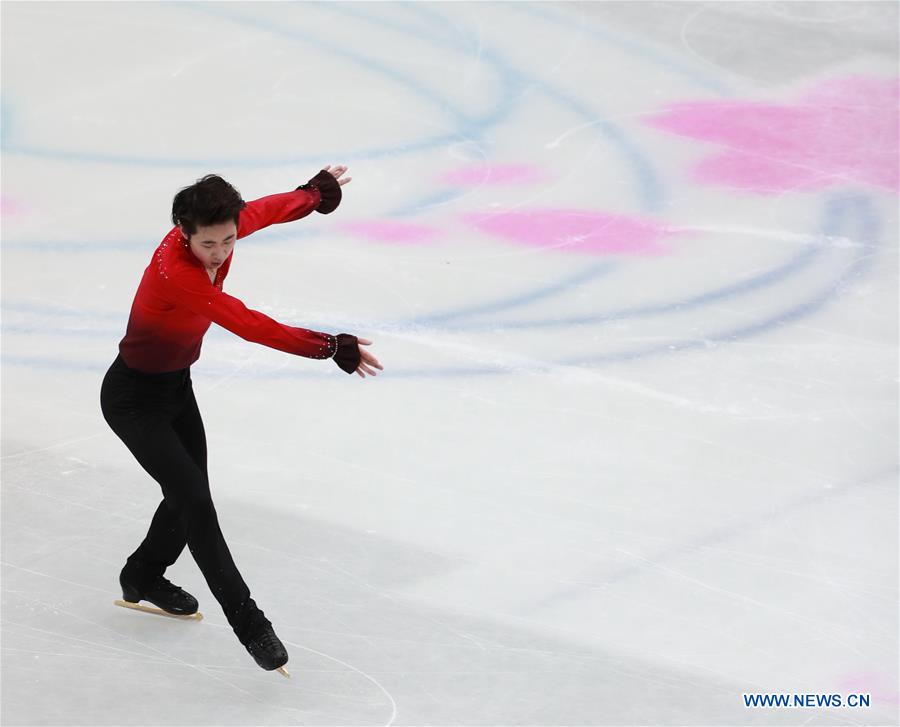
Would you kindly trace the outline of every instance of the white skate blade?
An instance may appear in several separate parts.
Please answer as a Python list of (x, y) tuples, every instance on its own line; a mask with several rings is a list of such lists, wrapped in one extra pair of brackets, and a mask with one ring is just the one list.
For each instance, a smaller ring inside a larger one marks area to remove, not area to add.
[(275, 671), (277, 671), (287, 678), (290, 678), (290, 674), (285, 667), (280, 667)]
[(199, 611), (193, 614), (183, 615), (169, 613), (161, 609), (118, 599), (114, 601), (114, 605), (131, 609), (183, 620), (202, 620), (203, 616)]

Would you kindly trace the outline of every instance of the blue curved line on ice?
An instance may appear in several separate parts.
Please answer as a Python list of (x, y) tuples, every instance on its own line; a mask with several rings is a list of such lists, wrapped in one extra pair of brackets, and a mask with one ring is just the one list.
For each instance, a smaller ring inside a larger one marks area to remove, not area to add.
[(855, 256), (853, 262), (831, 283), (807, 299), (775, 315), (767, 317), (752, 324), (736, 327), (714, 334), (703, 336), (704, 340), (683, 340), (672, 344), (649, 347), (627, 352), (563, 360), (564, 364), (577, 365), (640, 359), (660, 353), (708, 348), (710, 343), (735, 341), (775, 329), (816, 312), (834, 298), (840, 287), (853, 277), (861, 277), (872, 264), (878, 240), (880, 223), (869, 199), (861, 196), (849, 196), (830, 200), (826, 208), (825, 228), (823, 234), (827, 236), (838, 235), (849, 220), (855, 218), (860, 227), (858, 237), (866, 250)]
[[(463, 308), (430, 317), (417, 318), (416, 324), (433, 323), (440, 320), (443, 316), (452, 317), (464, 316), (476, 312), (497, 311), (533, 302), (558, 294), (561, 289), (580, 284), (583, 280), (595, 279), (599, 275), (607, 274), (616, 268), (616, 264), (604, 262), (593, 265), (587, 270), (575, 273), (569, 277), (518, 297), (499, 300), (492, 303)], [(92, 313), (86, 316), (85, 311), (60, 308), (56, 306), (37, 305), (12, 302), (2, 302), (0, 309), (58, 317), (71, 317), (114, 320), (121, 322), (125, 319), (122, 314), (103, 311)], [(109, 329), (85, 329), (57, 328), (55, 332), (65, 335), (107, 336), (114, 333)], [(2, 330), (7, 332), (26, 333), (39, 333), (46, 330), (46, 326), (31, 326), (3, 323)], [(331, 329), (348, 325), (314, 321), (305, 323), (305, 327), (316, 328), (322, 330)], [(213, 326), (206, 336), (214, 335), (218, 328)]]
[(409, 76), (373, 59), (343, 48), (339, 44), (322, 41), (296, 28), (289, 29), (274, 23), (247, 16), (219, 11), (204, 3), (199, 6), (190, 3), (176, 2), (169, 5), (236, 23), (242, 28), (251, 26), (274, 35), (310, 45), (325, 53), (333, 55), (382, 76), (435, 106), (460, 125), (460, 131), (391, 146), (370, 148), (356, 151), (325, 152), (292, 156), (283, 154), (272, 158), (237, 159), (233, 158), (190, 158), (183, 156), (168, 158), (155, 156), (106, 154), (76, 150), (52, 149), (14, 143), (4, 135), (3, 151), (41, 157), (94, 163), (140, 165), (149, 167), (188, 166), (216, 167), (225, 166), (242, 168), (274, 165), (279, 166), (312, 162), (326, 158), (351, 156), (357, 159), (380, 158), (433, 147), (460, 139), (460, 135), (470, 136), (499, 119), (499, 107), (480, 119), (471, 119), (451, 104), (448, 99)]
[(686, 78), (695, 84), (720, 96), (731, 95), (727, 86), (707, 72), (681, 63), (677, 58), (649, 44), (630, 37), (612, 34), (591, 23), (581, 22), (576, 23), (569, 15), (551, 12), (541, 3), (511, 3), (512, 8), (518, 12), (531, 15), (556, 24), (574, 28), (590, 35), (608, 45), (615, 46), (636, 58)]
[[(715, 302), (734, 298), (773, 284), (810, 266), (814, 260), (822, 255), (824, 249), (821, 244), (812, 243), (808, 248), (801, 251), (783, 263), (750, 278), (696, 295), (672, 302), (634, 306), (588, 315), (580, 315), (534, 320), (471, 322), (460, 325), (446, 325), (440, 327), (447, 331), (513, 330), (593, 324), (673, 313), (678, 313)], [(414, 323), (429, 322), (430, 317), (415, 319)]]
[[(459, 114), (441, 99), (441, 105), (450, 110), (463, 123), (461, 133), (473, 135), (480, 125), (489, 126), (495, 124), (510, 113), (513, 102), (513, 90), (527, 82), (542, 87), (548, 95), (556, 97), (558, 101), (586, 119), (597, 121), (601, 132), (607, 136), (631, 164), (637, 176), (639, 188), (638, 192), (643, 207), (655, 210), (661, 203), (661, 189), (649, 163), (618, 127), (602, 119), (575, 100), (558, 93), (549, 85), (520, 73), (487, 49), (482, 53), (497, 70), (503, 83), (504, 95), (501, 103), (490, 113), (476, 124)], [(437, 319), (446, 319), (456, 316), (476, 314), (480, 312), (494, 312), (512, 307), (518, 303), (525, 304), (548, 297), (550, 291), (557, 293), (564, 292), (593, 279), (580, 271), (546, 287), (540, 287), (529, 293), (518, 293), (504, 299), (464, 308), (465, 313), (440, 312), (432, 315)], [(100, 243), (78, 242), (57, 246), (52, 242), (43, 241), (39, 243), (4, 243), (8, 248), (50, 251), (69, 250), (83, 248), (126, 250), (136, 249), (131, 243)], [(395, 211), (395, 215), (413, 215), (434, 204), (447, 201), (461, 195), (453, 190), (433, 193), (424, 199)], [(276, 34), (299, 35), (307, 42), (329, 51), (334, 49), (299, 31), (288, 31), (278, 26), (251, 18), (251, 24)], [(415, 32), (409, 26), (385, 21), (360, 12), (349, 12), (355, 17), (404, 33)], [(203, 12), (240, 23), (246, 20), (244, 16), (212, 11), (205, 8)], [(419, 13), (425, 12), (432, 20), (432, 27), (443, 28), (444, 19), (420, 8)], [(607, 263), (592, 268), (599, 275), (606, 274), (611, 269)], [(307, 238), (317, 233), (304, 230), (299, 236)], [(382, 67), (382, 72), (389, 76), (391, 71)], [(432, 42), (443, 43), (432, 35)], [(456, 51), (460, 44), (450, 44)], [(327, 6), (334, 12), (338, 6)]]
[[(576, 272), (543, 288), (538, 288), (522, 294), (490, 303), (480, 303), (414, 318), (410, 323), (400, 323), (402, 327), (421, 325), (431, 327), (446, 328), (438, 324), (443, 320), (503, 310), (509, 308), (530, 304), (541, 299), (557, 295), (563, 290), (567, 290), (609, 274), (619, 267), (617, 263), (611, 262), (602, 262), (591, 265), (586, 269)], [(504, 327), (501, 322), (498, 327)]]
[[(471, 40), (460, 51), (477, 49), (479, 62), (483, 62), (493, 67), (503, 80), (505, 88), (523, 89), (536, 87), (581, 118), (592, 123), (613, 145), (624, 157), (636, 178), (640, 208), (646, 212), (656, 212), (662, 207), (663, 195), (659, 181), (646, 157), (618, 126), (605, 119), (603, 114), (591, 110), (580, 102), (533, 75), (519, 71), (506, 61), (499, 53)], [(341, 13), (364, 19), (375, 25), (408, 34), (420, 32), (408, 24), (386, 19), (361, 12), (357, 9), (349, 10), (342, 4), (328, 6), (332, 12)], [(442, 29), (447, 26), (447, 19), (425, 5), (409, 5), (409, 11), (428, 18), (431, 22), (428, 27)], [(412, 204), (393, 211), (398, 216), (414, 214), (428, 205)], [(429, 37), (432, 44), (448, 46), (455, 50), (460, 50), (460, 44), (445, 40), (432, 33)]]
[[(864, 251), (856, 255), (837, 277), (806, 300), (754, 324), (732, 328), (706, 335), (700, 340), (685, 340), (628, 351), (565, 359), (561, 362), (528, 366), (478, 366), (445, 368), (437, 367), (425, 370), (393, 369), (385, 373), (392, 378), (439, 378), (453, 376), (505, 374), (518, 369), (530, 372), (548, 372), (556, 370), (560, 365), (594, 366), (598, 364), (661, 357), (677, 351), (709, 348), (710, 343), (731, 342), (770, 331), (812, 314), (825, 306), (835, 298), (841, 286), (852, 278), (861, 277), (872, 264), (877, 250), (880, 223), (870, 200), (866, 197), (850, 195), (829, 200), (825, 210), (822, 233), (829, 236), (840, 234), (854, 221), (858, 228), (858, 235), (848, 234), (864, 244)], [(46, 368), (74, 370), (98, 370), (97, 365), (85, 362), (62, 362), (50, 358), (11, 356), (4, 354), (3, 362)], [(265, 379), (323, 378), (336, 375), (346, 375), (338, 371), (301, 371), (286, 367), (280, 370), (253, 374), (243, 373), (239, 376)], [(200, 372), (223, 376), (231, 374), (232, 370), (220, 370), (205, 367), (200, 361), (197, 365)]]
[[(462, 317), (497, 311), (528, 304), (556, 294), (565, 289), (586, 283), (614, 270), (616, 264), (607, 262), (596, 263), (585, 271), (578, 271), (545, 287), (489, 303), (481, 303), (406, 320), (377, 322), (377, 328), (383, 330), (414, 330), (419, 327), (449, 331), (508, 330), (581, 325), (682, 312), (714, 302), (733, 298), (773, 284), (809, 266), (823, 251), (822, 246), (813, 244), (781, 264), (748, 279), (675, 302), (631, 307), (596, 314), (521, 321), (496, 321), (449, 325), (445, 321)], [(73, 311), (47, 306), (37, 306), (12, 302), (3, 302), (2, 307), (22, 312), (55, 315), (75, 315)], [(329, 330), (344, 324), (305, 322), (305, 327)], [(840, 212), (834, 202), (826, 206), (826, 229), (830, 224), (827, 220)], [(91, 318), (105, 317), (114, 318), (110, 313), (99, 311), (91, 314)], [(360, 321), (357, 326), (365, 329), (368, 322)]]
[[(755, 289), (779, 279), (807, 264), (820, 250), (812, 248), (802, 252), (785, 264), (752, 279), (674, 303), (635, 307), (592, 316), (581, 316), (541, 321), (512, 322), (500, 325), (512, 327), (538, 327), (550, 325), (573, 325), (645, 315), (654, 315), (699, 306), (711, 301), (725, 298)], [(413, 325), (422, 320), (433, 322), (480, 312), (491, 312), (546, 297), (556, 286), (549, 286), (533, 293), (515, 296), (507, 302), (495, 302), (480, 306), (468, 306), (455, 311), (433, 314), (413, 321)], [(577, 273), (569, 278), (570, 284), (581, 284), (591, 276)], [(678, 345), (665, 346), (668, 351), (679, 350)], [(766, 323), (755, 324), (755, 328), (764, 330)], [(557, 287), (564, 288), (567, 282), (563, 281)], [(80, 332), (75, 335), (91, 335), (87, 332)], [(644, 355), (631, 353), (628, 357)], [(695, 342), (690, 345), (709, 345)], [(485, 326), (476, 324), (473, 329)]]

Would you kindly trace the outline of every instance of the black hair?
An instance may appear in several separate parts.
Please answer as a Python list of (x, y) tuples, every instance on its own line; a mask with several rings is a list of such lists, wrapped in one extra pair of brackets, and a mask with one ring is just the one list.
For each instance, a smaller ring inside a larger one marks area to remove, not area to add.
[(180, 190), (173, 199), (172, 220), (175, 225), (181, 225), (186, 235), (190, 236), (196, 233), (198, 226), (210, 226), (233, 220), (237, 226), (240, 212), (246, 204), (237, 190), (220, 176), (211, 173), (203, 177), (193, 184)]

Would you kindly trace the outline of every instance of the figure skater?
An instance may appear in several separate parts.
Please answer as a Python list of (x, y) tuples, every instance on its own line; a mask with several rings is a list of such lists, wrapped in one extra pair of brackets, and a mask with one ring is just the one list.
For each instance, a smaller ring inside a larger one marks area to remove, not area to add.
[(208, 175), (178, 192), (173, 201), (172, 220), (174, 226), (157, 247), (137, 289), (124, 337), (119, 344), (119, 353), (102, 380), (100, 403), (105, 420), (151, 477), (159, 483), (163, 495), (143, 543), (128, 557), (119, 577), (126, 606), (146, 600), (171, 615), (199, 615), (197, 599), (162, 576), (187, 544), (211, 591), (220, 604), (237, 638), (264, 670), (281, 670), (289, 656), (263, 611), (255, 603), (232, 558), (221, 531), (210, 492), (205, 432), (192, 387), (190, 367), (199, 357), (203, 337), (213, 321), (249, 341), (308, 358), (333, 359), (345, 373), (375, 376), (383, 367), (372, 354), (360, 348), (372, 342), (346, 333), (334, 335), (281, 324), (222, 291), (231, 265), (236, 241), (272, 224), (295, 221), (315, 211), (328, 215), (340, 204), (347, 166), (328, 166), (298, 188), (245, 203), (236, 189), (218, 175)]

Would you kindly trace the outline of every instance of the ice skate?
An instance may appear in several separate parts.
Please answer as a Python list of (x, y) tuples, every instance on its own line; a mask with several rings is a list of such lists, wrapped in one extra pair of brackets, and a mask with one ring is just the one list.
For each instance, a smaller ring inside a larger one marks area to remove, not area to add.
[(288, 655), (284, 646), (270, 624), (263, 627), (245, 646), (260, 667), (268, 671), (276, 670), (286, 677), (290, 677), (289, 673), (284, 667), (288, 660)]
[[(123, 571), (120, 575), (120, 583), (123, 593), (123, 600), (114, 601), (115, 605), (160, 615), (184, 619), (200, 620), (204, 617), (198, 610), (198, 603), (195, 597), (173, 584), (161, 575), (146, 589), (142, 591), (127, 581)], [(154, 608), (139, 604), (141, 600), (148, 601), (158, 607)]]

